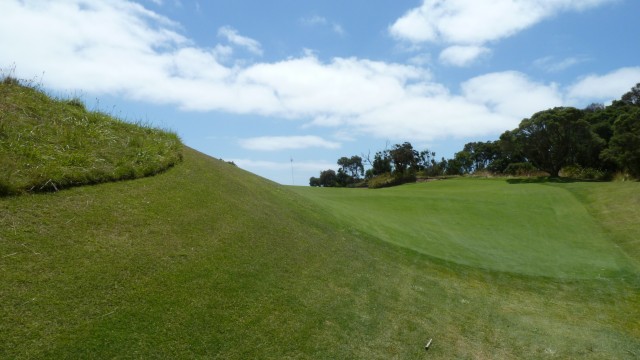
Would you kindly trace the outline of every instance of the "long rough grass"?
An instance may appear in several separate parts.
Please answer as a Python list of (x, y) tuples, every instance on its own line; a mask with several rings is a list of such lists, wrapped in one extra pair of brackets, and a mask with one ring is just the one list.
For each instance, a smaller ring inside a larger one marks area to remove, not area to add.
[(0, 196), (31, 192), (53, 191), (73, 186), (136, 178), (151, 175), (165, 170), (180, 161), (182, 144), (175, 133), (124, 122), (98, 111), (87, 111), (79, 99), (54, 99), (32, 86), (26, 86), (7, 76), (0, 84)]

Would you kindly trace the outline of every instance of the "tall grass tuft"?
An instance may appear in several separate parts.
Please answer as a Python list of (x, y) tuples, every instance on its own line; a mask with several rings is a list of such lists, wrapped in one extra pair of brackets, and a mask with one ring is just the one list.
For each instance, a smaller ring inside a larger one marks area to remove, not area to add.
[(0, 84), (0, 197), (28, 192), (56, 191), (68, 187), (143, 177), (161, 172), (181, 161), (183, 146), (177, 134), (145, 125), (124, 122), (100, 111), (87, 111), (85, 106), (79, 98), (65, 99), (54, 99), (43, 92), (12, 77), (4, 77)]

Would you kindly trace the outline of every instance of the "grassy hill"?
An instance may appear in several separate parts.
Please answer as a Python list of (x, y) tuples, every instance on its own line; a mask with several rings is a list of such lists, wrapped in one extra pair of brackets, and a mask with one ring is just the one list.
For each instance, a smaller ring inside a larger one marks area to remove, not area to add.
[(182, 144), (175, 133), (124, 122), (98, 111), (88, 111), (79, 99), (55, 99), (34, 87), (10, 77), (5, 77), (0, 83), (0, 196), (13, 195), (28, 192), (56, 191), (68, 187), (149, 176), (163, 171), (180, 161)]
[[(185, 147), (183, 162), (154, 177), (71, 188), (63, 191), (0, 198), (0, 359), (47, 358), (95, 358), (354, 359), (549, 358), (634, 359), (640, 355), (640, 283), (638, 267), (639, 212), (638, 183), (510, 184), (498, 181), (466, 180), (406, 186), (376, 191), (357, 189), (343, 190), (283, 187)], [(423, 348), (428, 339), (434, 339), (428, 352)], [(529, 247), (526, 241), (539, 241), (541, 246)]]

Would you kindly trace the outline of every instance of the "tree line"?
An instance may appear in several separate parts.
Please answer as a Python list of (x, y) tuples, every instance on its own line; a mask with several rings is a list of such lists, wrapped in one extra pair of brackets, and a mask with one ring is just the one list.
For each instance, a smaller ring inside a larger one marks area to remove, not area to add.
[(608, 106), (594, 103), (583, 109), (571, 107), (558, 107), (538, 112), (522, 120), (516, 129), (506, 131), (495, 141), (467, 143), (452, 159), (436, 159), (436, 153), (429, 150), (418, 151), (408, 142), (393, 145), (375, 153), (372, 160), (369, 155), (342, 157), (337, 161), (339, 168), (337, 172), (331, 169), (322, 171), (319, 177), (310, 177), (310, 186), (336, 187), (357, 186), (380, 187), (415, 181), (419, 176), (428, 177), (471, 174), (483, 172), (499, 175), (527, 175), (543, 171), (552, 177), (558, 177), (561, 172), (566, 176), (589, 179), (605, 179), (618, 172), (636, 178), (640, 178), (640, 82), (628, 92)]

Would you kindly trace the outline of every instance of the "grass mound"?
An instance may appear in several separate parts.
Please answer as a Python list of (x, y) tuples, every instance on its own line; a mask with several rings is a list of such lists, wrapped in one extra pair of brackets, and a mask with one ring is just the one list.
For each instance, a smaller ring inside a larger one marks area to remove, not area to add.
[(82, 102), (77, 99), (55, 100), (32, 86), (26, 86), (7, 76), (0, 84), (0, 196), (31, 192), (53, 191), (68, 187), (143, 177), (163, 171), (180, 161), (182, 145), (176, 134), (144, 126), (123, 122), (101, 112), (86, 110)]

